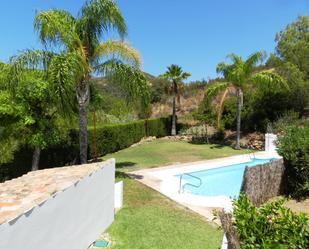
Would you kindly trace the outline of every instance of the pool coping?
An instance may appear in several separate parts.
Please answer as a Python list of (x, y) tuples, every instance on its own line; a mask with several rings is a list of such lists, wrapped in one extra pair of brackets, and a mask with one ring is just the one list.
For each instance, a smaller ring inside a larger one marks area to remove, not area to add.
[[(215, 217), (213, 213), (216, 210), (220, 210), (224, 209), (227, 211), (232, 211), (232, 202), (230, 198), (224, 196), (208, 197), (199, 196), (187, 193), (181, 194), (178, 193), (179, 185), (179, 179), (176, 178), (175, 175), (184, 173), (210, 169), (224, 167), (226, 163), (230, 164), (248, 161), (252, 157), (252, 153), (239, 155), (208, 160), (184, 163), (179, 163), (157, 168), (151, 168), (130, 172), (129, 175), (138, 181), (151, 188), (157, 191), (165, 196), (181, 205), (186, 207), (202, 216), (207, 220), (220, 224), (219, 220), (214, 220)], [(268, 158), (272, 157), (277, 158), (281, 157), (275, 152), (267, 152), (263, 151), (261, 152), (254, 152), (254, 156), (261, 158)]]

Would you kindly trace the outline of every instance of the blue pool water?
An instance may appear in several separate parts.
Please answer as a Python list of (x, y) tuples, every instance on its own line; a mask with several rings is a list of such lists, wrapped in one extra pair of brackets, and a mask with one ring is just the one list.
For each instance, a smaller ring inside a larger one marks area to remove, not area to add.
[[(244, 163), (236, 164), (218, 168), (201, 171), (193, 172), (189, 174), (202, 179), (202, 185), (198, 188), (188, 185), (184, 186), (184, 192), (191, 193), (196, 195), (205, 196), (219, 196), (221, 195), (236, 198), (239, 196), (241, 186), (244, 172), (246, 166), (250, 167), (258, 165), (267, 163), (273, 160), (273, 158), (269, 159), (253, 159), (252, 161)], [(184, 175), (182, 179), (189, 183), (196, 185), (199, 185), (199, 180), (194, 178), (187, 175)], [(179, 177), (182, 175), (176, 175)]]

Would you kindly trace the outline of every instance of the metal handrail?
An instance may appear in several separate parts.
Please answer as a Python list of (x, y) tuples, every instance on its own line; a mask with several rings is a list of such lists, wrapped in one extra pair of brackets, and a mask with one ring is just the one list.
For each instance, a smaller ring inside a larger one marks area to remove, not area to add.
[[(180, 179), (179, 192), (180, 195), (182, 189), (182, 194), (184, 191), (184, 187), (187, 186), (191, 186), (197, 188), (201, 187), (202, 183), (202, 181), (199, 177), (192, 175), (188, 173), (185, 173), (181, 175)], [(199, 185), (195, 185), (190, 183), (185, 183), (182, 187), (182, 180), (184, 175), (186, 175), (196, 179), (199, 181)]]
[(249, 151), (248, 155), (249, 155), (250, 160), (256, 159), (255, 153), (250, 151), (251, 150), (247, 150)]

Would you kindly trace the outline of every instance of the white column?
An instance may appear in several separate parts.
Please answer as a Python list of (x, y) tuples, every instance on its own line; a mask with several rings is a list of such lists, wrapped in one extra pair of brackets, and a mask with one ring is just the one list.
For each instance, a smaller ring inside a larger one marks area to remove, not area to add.
[(119, 209), (122, 208), (123, 204), (123, 181), (122, 181), (115, 183), (115, 209)]
[(265, 151), (268, 152), (277, 152), (277, 148), (276, 144), (278, 137), (277, 139), (277, 135), (270, 133), (266, 133), (265, 136)]

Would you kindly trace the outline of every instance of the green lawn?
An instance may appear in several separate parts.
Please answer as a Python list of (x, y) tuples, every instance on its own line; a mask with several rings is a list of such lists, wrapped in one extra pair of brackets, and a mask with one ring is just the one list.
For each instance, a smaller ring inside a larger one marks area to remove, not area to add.
[(246, 153), (248, 151), (238, 151), (226, 146), (212, 145), (199, 145), (176, 141), (157, 140), (153, 142), (130, 148), (106, 156), (102, 159), (116, 158), (117, 166), (117, 180), (124, 180), (124, 207), (116, 214), (115, 221), (107, 231), (113, 242), (113, 249), (189, 249), (214, 249), (219, 248), (222, 238), (222, 231), (218, 229), (215, 225), (208, 222), (202, 217), (172, 201), (155, 191), (134, 180), (130, 179), (126, 176), (125, 172), (138, 169), (154, 167), (180, 162), (180, 163), (194, 161), (204, 160)]
[(113, 249), (189, 249), (214, 249), (219, 248), (223, 234), (216, 226), (207, 222), (200, 216), (184, 208), (164, 197), (156, 191), (154, 191), (138, 182), (127, 178), (124, 179), (124, 202), (125, 206), (116, 214), (115, 221), (107, 231), (113, 240)]
[(159, 140), (135, 147), (128, 148), (112, 154), (107, 155), (102, 159), (116, 158), (117, 165), (117, 169), (124, 168), (124, 171), (135, 170), (143, 168), (148, 168), (166, 165), (179, 162), (180, 163), (190, 162), (224, 157), (240, 154), (248, 152), (243, 150), (234, 150), (232, 147), (216, 145), (198, 144), (193, 144), (186, 142), (174, 141)]

